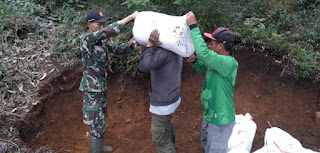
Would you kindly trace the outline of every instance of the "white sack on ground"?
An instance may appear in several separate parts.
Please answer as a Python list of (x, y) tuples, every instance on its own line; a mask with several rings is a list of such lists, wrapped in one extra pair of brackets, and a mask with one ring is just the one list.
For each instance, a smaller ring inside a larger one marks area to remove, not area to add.
[(244, 115), (236, 115), (235, 123), (236, 123), (234, 127), (230, 138), (228, 144), (228, 153), (249, 153), (252, 147), (253, 140), (257, 129), (257, 125), (256, 124), (252, 119), (251, 115), (248, 113), (246, 113), (244, 117)]
[(268, 128), (265, 133), (264, 147), (254, 152), (255, 153), (301, 153), (318, 153), (312, 150), (303, 148), (303, 147), (299, 141), (286, 132), (276, 127), (271, 127), (273, 128)]
[(172, 16), (160, 13), (153, 12), (149, 11), (144, 11), (139, 13), (135, 19), (133, 29), (133, 34), (137, 42), (141, 45), (146, 46), (151, 32), (156, 28), (160, 34), (159, 39), (162, 43), (160, 46), (177, 54), (183, 57), (188, 57), (192, 55), (195, 51), (190, 34), (190, 30), (186, 23), (186, 15), (182, 16)]

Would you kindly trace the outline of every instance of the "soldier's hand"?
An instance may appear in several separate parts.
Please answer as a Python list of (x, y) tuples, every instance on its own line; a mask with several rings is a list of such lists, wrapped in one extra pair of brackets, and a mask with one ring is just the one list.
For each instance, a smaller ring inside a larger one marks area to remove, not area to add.
[(120, 23), (124, 25), (128, 23), (130, 21), (136, 18), (136, 17), (139, 13), (140, 12), (136, 11), (135, 12), (126, 17), (119, 21)]
[(131, 19), (135, 19), (136, 17), (139, 13), (140, 12), (136, 11), (130, 15)]
[(133, 37), (128, 41), (127, 46), (128, 47), (129, 47), (134, 44), (136, 44), (135, 38)]

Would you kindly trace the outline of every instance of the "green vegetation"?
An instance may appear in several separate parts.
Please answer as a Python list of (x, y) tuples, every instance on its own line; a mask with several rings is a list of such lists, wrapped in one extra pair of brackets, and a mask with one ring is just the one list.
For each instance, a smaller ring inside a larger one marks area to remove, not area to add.
[[(283, 0), (238, 0), (216, 1), (200, 0), (196, 1), (186, 0), (173, 0), (169, 1), (153, 0), (121, 0), (123, 1), (111, 0), (104, 1), (98, 0), (54, 0), (50, 1), (34, 0), (2, 0), (0, 3), (0, 30), (2, 31), (0, 35), (0, 52), (3, 54), (10, 52), (10, 46), (19, 41), (27, 33), (34, 33), (38, 35), (44, 35), (49, 37), (50, 50), (53, 52), (52, 56), (59, 59), (58, 61), (63, 62), (73, 58), (80, 58), (79, 49), (79, 36), (87, 30), (84, 21), (87, 12), (94, 9), (101, 9), (105, 15), (109, 15), (113, 17), (113, 21), (120, 19), (136, 10), (142, 11), (147, 10), (155, 11), (175, 15), (183, 15), (190, 11), (195, 12), (200, 28), (204, 31), (211, 31), (220, 26), (224, 26), (236, 32), (237, 38), (237, 47), (241, 47), (252, 48), (270, 55), (281, 62), (285, 67), (290, 67), (293, 73), (305, 78), (320, 79), (320, 9), (319, 0), (301, 0), (295, 1), (291, 0), (287, 1)], [(136, 75), (136, 69), (139, 58), (139, 52), (140, 48), (138, 46), (134, 55), (125, 56), (113, 55), (110, 61), (112, 70), (128, 72), (134, 72), (131, 74)], [(132, 37), (131, 28), (127, 28), (125, 34), (112, 39), (116, 42), (126, 42)], [(54, 29), (49, 31), (50, 23), (56, 25)], [(0, 66), (0, 72), (5, 71), (5, 66)], [(6, 78), (6, 73), (1, 73), (1, 78)], [(126, 27), (132, 27), (132, 24)]]
[[(198, 20), (198, 25), (203, 32), (211, 32), (218, 27), (223, 26), (233, 30), (237, 36), (236, 43), (236, 48), (245, 48), (249, 51), (259, 51), (274, 58), (289, 73), (300, 77), (320, 81), (320, 0), (228, 0), (224, 1), (214, 0), (106, 0), (0, 0), (0, 102), (0, 114), (5, 122), (0, 130), (0, 135), (13, 142), (8, 145), (9, 150), (18, 149), (11, 152), (17, 152), (20, 148), (16, 144), (18, 134), (17, 130), (12, 129), (12, 118), (22, 116), (29, 111), (29, 106), (38, 104), (37, 89), (42, 86), (40, 78), (45, 78), (49, 73), (57, 71), (53, 68), (56, 62), (66, 65), (75, 61), (80, 61), (79, 36), (87, 30), (85, 18), (89, 11), (99, 9), (106, 15), (112, 17), (112, 21), (116, 21), (130, 14), (136, 10), (141, 11), (154, 11), (177, 16), (183, 15), (193, 10)], [(110, 54), (108, 69), (114, 72), (121, 72), (134, 76), (142, 75), (137, 70), (139, 59), (140, 49), (138, 45), (132, 55), (122, 55)], [(126, 43), (132, 36), (131, 28), (134, 22), (130, 22), (123, 34), (111, 39), (114, 43)], [(48, 69), (43, 73), (43, 68), (47, 65)]]
[(204, 0), (194, 1), (189, 0), (159, 1), (156, 0), (151, 2), (143, 0), (127, 0), (124, 4), (130, 9), (145, 8), (173, 15), (184, 15), (190, 10), (195, 13), (200, 26), (203, 31), (212, 31), (218, 27), (223, 26), (227, 27), (235, 32), (238, 38), (237, 47), (252, 47), (256, 50), (269, 54), (276, 59), (281, 61), (286, 67), (290, 67), (294, 74), (306, 78), (320, 79), (320, 0), (301, 0), (297, 1), (271, 0), (242, 0), (234, 1), (230, 0), (226, 1), (208, 1)]

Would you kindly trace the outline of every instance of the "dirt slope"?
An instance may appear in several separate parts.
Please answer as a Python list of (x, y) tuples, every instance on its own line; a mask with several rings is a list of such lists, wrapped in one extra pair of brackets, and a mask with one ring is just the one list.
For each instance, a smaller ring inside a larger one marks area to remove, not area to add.
[[(320, 110), (319, 106), (320, 100), (320, 87), (319, 83), (313, 83), (307, 80), (296, 79), (285, 74), (280, 77), (282, 70), (275, 65), (272, 59), (259, 52), (254, 53), (250, 51), (243, 50), (236, 53), (235, 56), (239, 63), (239, 67), (235, 90), (235, 108), (237, 114), (251, 113), (258, 127), (254, 141), (252, 151), (255, 151), (263, 146), (264, 132), (269, 126), (267, 120), (274, 126), (279, 127), (289, 133), (300, 141), (304, 147), (314, 150), (319, 150), (320, 142), (320, 129), (315, 127), (314, 120), (315, 112)], [(89, 130), (87, 126), (82, 123), (82, 96), (78, 88), (81, 75), (81, 68), (76, 67), (64, 71), (61, 76), (51, 81), (43, 87), (40, 93), (44, 98), (43, 103), (38, 105), (26, 118), (26, 122), (21, 124), (20, 137), (31, 147), (36, 148), (48, 144), (51, 148), (57, 152), (88, 152)], [(148, 111), (149, 106), (148, 85), (148, 79), (129, 78), (123, 79), (122, 74), (110, 74), (108, 80), (108, 116), (106, 120), (107, 126), (105, 143), (112, 145), (115, 149), (114, 153), (157, 153), (153, 144), (152, 145), (150, 127), (151, 115)], [(181, 92), (182, 102), (175, 113), (174, 120), (178, 147), (177, 152), (186, 153), (201, 153), (200, 136), (200, 131), (203, 111), (201, 105), (200, 99), (201, 87), (205, 76), (197, 74), (188, 64), (184, 63)]]

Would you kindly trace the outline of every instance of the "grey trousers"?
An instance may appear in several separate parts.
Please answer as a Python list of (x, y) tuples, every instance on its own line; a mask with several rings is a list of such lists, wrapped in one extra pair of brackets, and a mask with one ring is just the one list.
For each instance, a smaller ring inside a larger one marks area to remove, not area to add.
[(152, 140), (156, 147), (158, 153), (176, 153), (175, 146), (175, 140), (174, 127), (172, 121), (173, 114), (167, 115), (160, 115), (152, 114), (152, 121), (151, 126), (152, 136)]
[(232, 133), (233, 128), (235, 124), (235, 122), (230, 123), (225, 125), (216, 125), (203, 120), (202, 124), (201, 133), (201, 144), (203, 148), (203, 152), (206, 153), (226, 153), (228, 150), (228, 142), (230, 137)]

